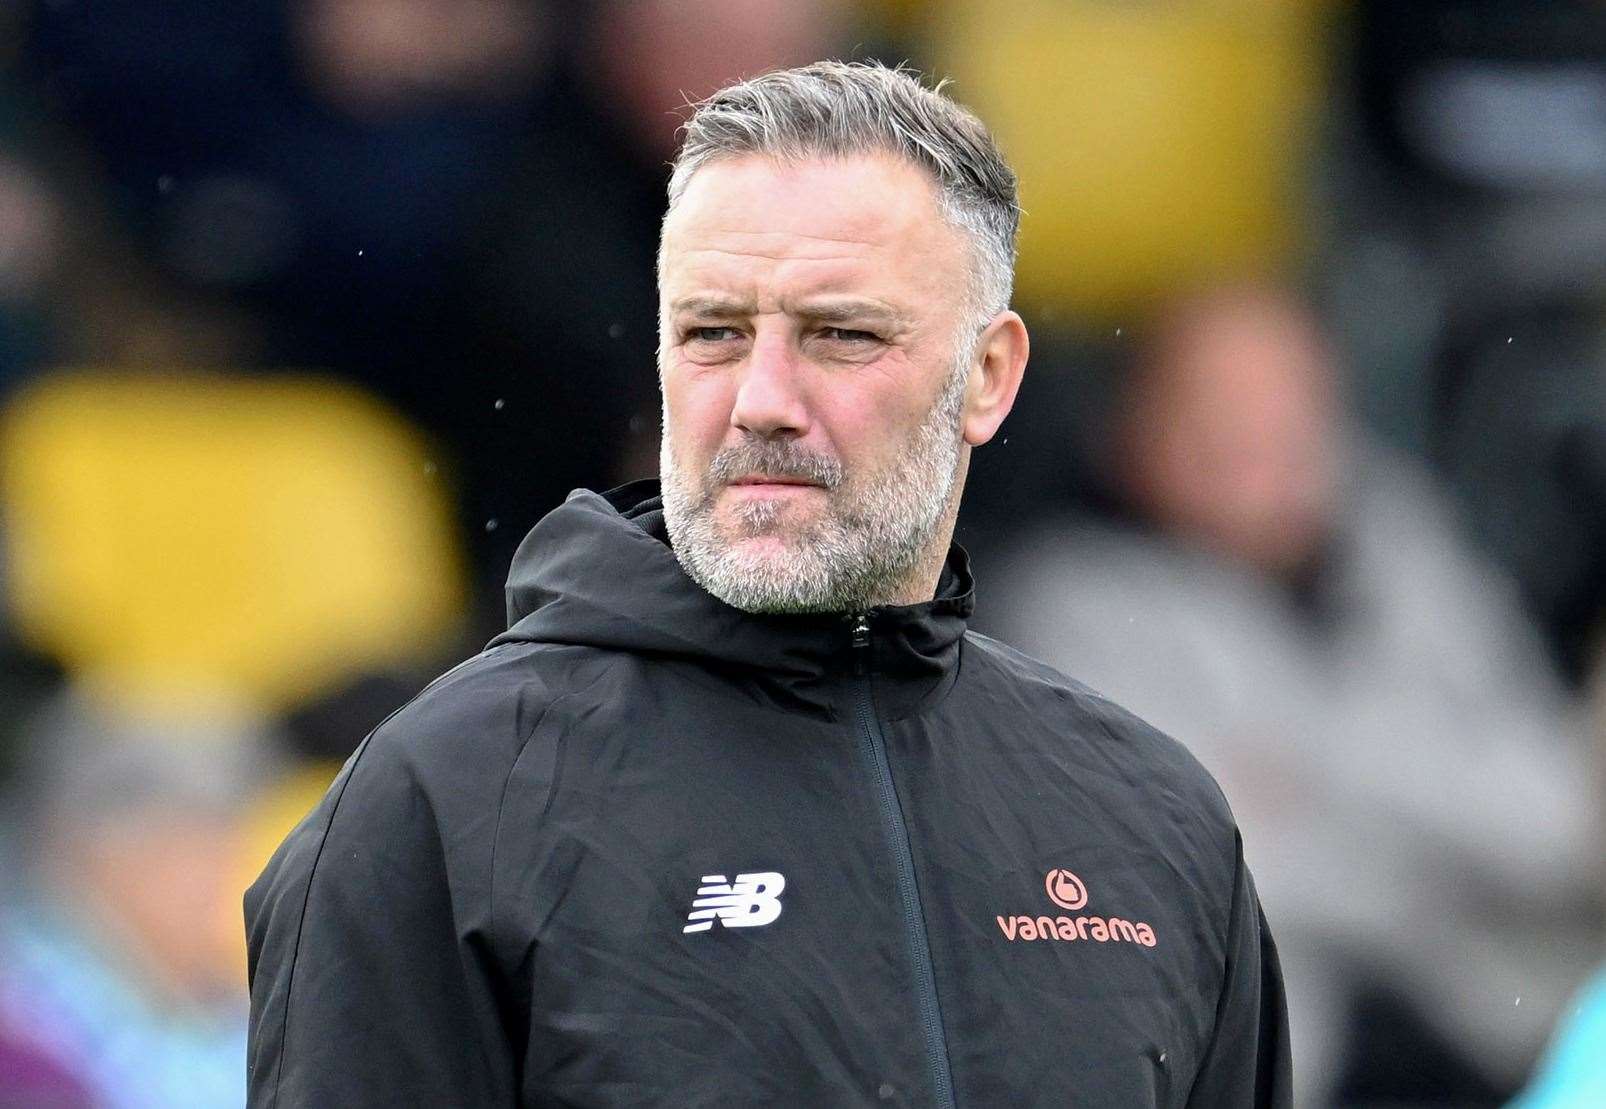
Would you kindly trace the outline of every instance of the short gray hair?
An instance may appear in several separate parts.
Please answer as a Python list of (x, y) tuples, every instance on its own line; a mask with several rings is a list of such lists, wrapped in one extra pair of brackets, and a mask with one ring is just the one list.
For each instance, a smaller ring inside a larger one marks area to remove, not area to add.
[(911, 71), (874, 62), (821, 61), (804, 67), (767, 73), (729, 86), (693, 107), (668, 185), (669, 209), (673, 209), (697, 170), (718, 159), (754, 154), (785, 160), (890, 153), (926, 170), (935, 178), (941, 210), (949, 222), (970, 236), (973, 258), (969, 292), (976, 330), (1010, 304), (1020, 212), (1016, 178), (984, 124), (971, 112), (942, 93), (946, 81), (927, 89)]

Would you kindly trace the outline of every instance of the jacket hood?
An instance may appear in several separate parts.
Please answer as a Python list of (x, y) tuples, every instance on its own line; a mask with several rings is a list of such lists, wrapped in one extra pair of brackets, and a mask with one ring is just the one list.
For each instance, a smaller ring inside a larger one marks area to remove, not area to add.
[[(604, 494), (579, 489), (535, 526), (517, 549), (507, 586), (509, 628), (490, 645), (519, 642), (573, 645), (698, 660), (759, 696), (790, 706), (835, 715), (844, 677), (854, 669), (850, 614), (752, 615), (720, 601), (687, 576), (669, 545), (657, 479), (631, 483)], [(915, 710), (924, 701), (945, 691), (957, 668), (960, 644), (974, 603), (973, 580), (965, 551), (953, 545), (934, 601), (871, 609), (868, 661), (880, 710), (893, 718)]]

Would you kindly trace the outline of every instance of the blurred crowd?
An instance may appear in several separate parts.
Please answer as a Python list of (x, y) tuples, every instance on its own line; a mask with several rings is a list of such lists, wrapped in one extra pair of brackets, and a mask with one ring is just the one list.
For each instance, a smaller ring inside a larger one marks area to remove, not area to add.
[(575, 487), (605, 488), (656, 469), (655, 256), (667, 167), (684, 105), (743, 75), (829, 56), (902, 62), (939, 77), (991, 124), (1021, 177), (1024, 215), (1016, 301), (1034, 336), (1028, 378), (1003, 436), (976, 454), (959, 530), (981, 583), (976, 623), (1134, 709), (1190, 746), (1230, 797), (1286, 968), (1301, 1105), (1499, 1105), (1606, 1105), (1606, 982), (1601, 981), (1606, 836), (1606, 6), (1590, 0), (336, 0), (0, 0), (0, 906), (0, 1107), (242, 1105), (245, 1007), (240, 892), (366, 732), (434, 674), (499, 631), (506, 565), (530, 525)]

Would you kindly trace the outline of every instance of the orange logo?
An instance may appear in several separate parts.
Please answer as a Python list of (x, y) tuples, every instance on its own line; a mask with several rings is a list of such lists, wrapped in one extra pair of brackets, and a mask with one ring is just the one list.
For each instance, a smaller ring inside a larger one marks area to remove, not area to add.
[[(1048, 940), (1068, 942), (1091, 941), (1097, 943), (1125, 942), (1148, 948), (1157, 946), (1157, 936), (1149, 923), (1113, 916), (1107, 917), (1091, 915), (1057, 916), (999, 915), (996, 921), (1005, 939), (1010, 942)], [(1055, 868), (1046, 874), (1044, 887), (1049, 900), (1072, 914), (1087, 905), (1089, 898), (1086, 886), (1075, 874), (1064, 868)]]
[(1057, 905), (1064, 909), (1074, 911), (1087, 905), (1088, 898), (1086, 887), (1076, 875), (1066, 869), (1056, 868), (1048, 872), (1045, 882), (1046, 895)]

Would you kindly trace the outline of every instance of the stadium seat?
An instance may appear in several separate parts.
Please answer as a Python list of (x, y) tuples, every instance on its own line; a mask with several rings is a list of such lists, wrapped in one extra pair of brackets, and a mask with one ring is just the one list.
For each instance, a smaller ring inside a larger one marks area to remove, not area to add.
[(310, 377), (235, 378), (78, 372), (45, 378), (17, 395), (0, 418), (0, 487), (11, 620), (19, 636), (59, 658), (77, 675), (141, 695), (183, 694), (189, 688), (225, 688), (273, 710), (331, 689), (360, 672), (431, 661), (443, 650), (464, 609), (463, 571), (433, 455), (422, 437), (379, 403), (349, 387)]
[(1328, 0), (1290, 0), (1286, 3), (1209, 0), (1130, 4), (1093, 0), (948, 0), (937, 4), (932, 50), (939, 72), (954, 75), (954, 94), (986, 118), (1020, 176), (1023, 218), (1017, 279), (1021, 302), (1040, 315), (1045, 307), (1112, 323), (1157, 294), (1221, 276), (1276, 270), (1298, 251), (1307, 153), (1314, 145), (1313, 115), (1322, 86), (1320, 35)]

